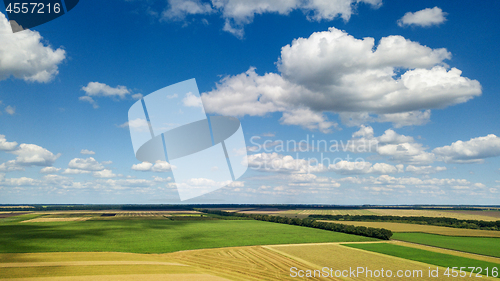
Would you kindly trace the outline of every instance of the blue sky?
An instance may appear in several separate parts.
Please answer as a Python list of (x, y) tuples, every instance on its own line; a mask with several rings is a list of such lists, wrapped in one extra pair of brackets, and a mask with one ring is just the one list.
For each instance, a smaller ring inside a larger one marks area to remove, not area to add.
[[(212, 115), (229, 115), (240, 118), (246, 141), (249, 169), (237, 182), (185, 203), (296, 203), (359, 204), (498, 204), (500, 197), (500, 133), (498, 107), (500, 97), (498, 37), (499, 31), (498, 2), (398, 1), (366, 0), (356, 4), (349, 0), (327, 2), (313, 1), (198, 1), (112, 0), (101, 3), (82, 1), (68, 14), (32, 29), (12, 34), (2, 9), (0, 23), (0, 204), (47, 203), (180, 203), (169, 163), (142, 164), (135, 158), (127, 122), (128, 110), (137, 99), (169, 85), (195, 77), (206, 111)], [(307, 139), (339, 144), (339, 150), (319, 151), (311, 141), (299, 151), (281, 148), (280, 143)], [(321, 165), (313, 160), (330, 159)], [(268, 168), (274, 162), (278, 168)]]

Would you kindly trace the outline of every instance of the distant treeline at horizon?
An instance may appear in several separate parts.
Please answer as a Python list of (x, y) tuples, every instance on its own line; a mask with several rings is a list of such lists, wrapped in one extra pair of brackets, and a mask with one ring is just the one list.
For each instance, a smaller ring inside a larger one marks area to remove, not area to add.
[(500, 211), (500, 205), (490, 205), (486, 206), (478, 205), (338, 205), (316, 204), (0, 204), (0, 210), (5, 211), (50, 211), (73, 210), (112, 210), (145, 211), (149, 210), (153, 211), (162, 210), (192, 210), (196, 208), (201, 208), (222, 209), (226, 208), (249, 209), (261, 208), (286, 210), (291, 209), (382, 209), (403, 209), (426, 210), (483, 210), (487, 209)]
[(316, 219), (338, 221), (353, 221), (376, 222), (383, 222), (406, 223), (425, 225), (430, 225), (457, 228), (491, 230), (500, 230), (500, 220), (494, 221), (472, 220), (462, 220), (454, 218), (444, 217), (435, 217), (413, 216), (367, 215), (309, 215), (308, 217), (312, 219)]

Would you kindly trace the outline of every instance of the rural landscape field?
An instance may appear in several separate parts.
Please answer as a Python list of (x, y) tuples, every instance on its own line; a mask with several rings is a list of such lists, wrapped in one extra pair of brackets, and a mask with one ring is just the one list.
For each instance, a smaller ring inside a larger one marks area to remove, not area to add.
[(500, 1), (398, 0), (46, 0), (40, 1), (4, 0), (0, 7), (0, 281), (273, 281), (277, 280), (420, 281), (500, 280)]
[[(449, 280), (453, 278), (464, 279), (497, 280), (500, 266), (500, 231), (471, 226), (464, 228), (413, 223), (374, 221), (372, 216), (401, 220), (432, 215), (436, 218), (466, 218), (478, 222), (500, 223), (495, 219), (500, 212), (497, 208), (463, 210), (392, 208), (365, 209), (360, 207), (347, 209), (322, 207), (300, 209), (286, 206), (251, 206), (228, 208), (213, 206), (181, 207), (149, 206), (150, 210), (116, 206), (112, 209), (90, 205), (78, 211), (78, 206), (38, 206), (27, 208), (3, 207), (0, 216), (0, 278), (7, 280), (259, 280), (382, 280), (381, 270), (392, 275), (383, 277), (398, 280)], [(348, 225), (390, 230), (393, 234), (388, 240), (375, 238), (373, 232), (362, 232), (358, 229), (343, 228), (339, 231), (332, 231), (318, 224), (324, 221), (332, 222), (336, 225)], [(339, 215), (346, 219), (370, 215), (369, 221), (325, 220), (310, 217)], [(467, 221), (456, 219), (460, 223)]]

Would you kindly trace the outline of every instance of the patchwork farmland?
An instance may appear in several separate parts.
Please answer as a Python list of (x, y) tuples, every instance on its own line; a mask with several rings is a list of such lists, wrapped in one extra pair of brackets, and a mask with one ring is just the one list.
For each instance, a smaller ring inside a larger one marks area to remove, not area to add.
[[(6, 213), (0, 220), (0, 279), (14, 280), (216, 280), (296, 280), (295, 274), (313, 272), (317, 275), (303, 280), (381, 280), (377, 277), (362, 275), (354, 277), (319, 275), (324, 268), (332, 269), (331, 273), (358, 267), (375, 270), (383, 268), (395, 273), (399, 270), (422, 272), (423, 276), (393, 277), (394, 280), (426, 280), (429, 268), (438, 269), (440, 276), (431, 280), (450, 280), (445, 274), (447, 267), (462, 266), (500, 268), (500, 258), (496, 253), (500, 252), (500, 231), (455, 228), (439, 226), (387, 222), (335, 221), (344, 224), (389, 229), (394, 233), (390, 241), (302, 226), (255, 220), (248, 216), (252, 214), (308, 218), (309, 215), (374, 215), (378, 209), (314, 209), (226, 208), (225, 212), (242, 213), (246, 216), (222, 216), (185, 208), (185, 210), (105, 210), (101, 211), (83, 210)], [(385, 214), (421, 214), (421, 210), (383, 210)], [(433, 213), (456, 217), (456, 211), (422, 210), (425, 214)], [(484, 276), (482, 280), (498, 280), (498, 278)], [(479, 217), (468, 212), (466, 216)], [(468, 275), (462, 279), (474, 279)]]

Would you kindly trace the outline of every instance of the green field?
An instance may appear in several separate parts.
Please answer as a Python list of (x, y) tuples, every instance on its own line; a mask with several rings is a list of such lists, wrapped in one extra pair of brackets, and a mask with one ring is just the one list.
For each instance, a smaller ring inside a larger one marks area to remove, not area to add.
[(120, 252), (143, 253), (165, 253), (184, 250), (225, 247), (259, 245), (302, 243), (373, 241), (376, 239), (304, 227), (250, 220), (221, 220), (173, 221), (165, 219), (150, 219), (146, 220), (96, 220), (61, 222), (46, 222), (40, 223), (20, 222), (0, 223), (0, 253), (56, 252)]
[(496, 257), (500, 257), (500, 238), (478, 237), (469, 237), (447, 236), (433, 234), (419, 233), (394, 233), (391, 239), (421, 244), (455, 250), (472, 253), (486, 255)]
[[(440, 266), (445, 268), (459, 267), (465, 267), (464, 271), (471, 271), (470, 267), (479, 267), (483, 269), (488, 268), (490, 269), (495, 267), (500, 269), (500, 264), (451, 255), (402, 246), (385, 243), (369, 243), (365, 244), (342, 244), (345, 246), (384, 254), (434, 265)], [(473, 270), (476, 272), (479, 270)]]

